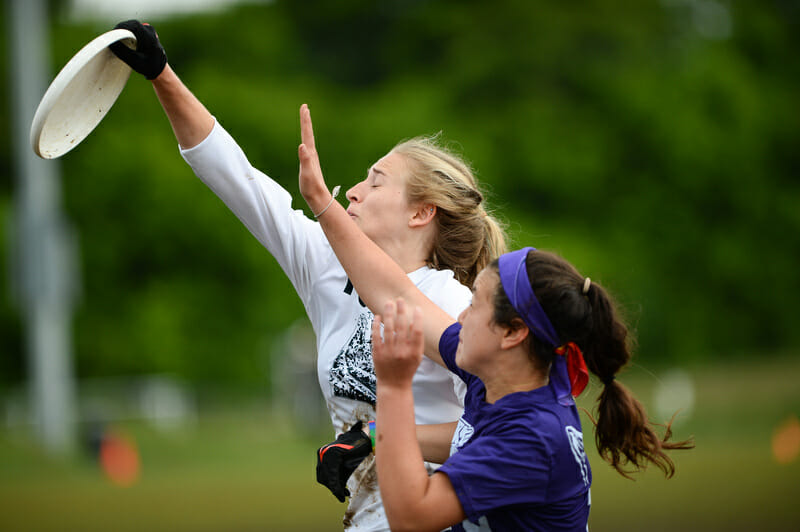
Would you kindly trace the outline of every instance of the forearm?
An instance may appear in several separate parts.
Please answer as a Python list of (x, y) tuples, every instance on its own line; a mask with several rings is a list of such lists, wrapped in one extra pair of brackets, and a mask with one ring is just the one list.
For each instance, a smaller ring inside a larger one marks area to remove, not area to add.
[(416, 287), (399, 265), (362, 232), (339, 203), (335, 201), (319, 220), (325, 234), (340, 262), (363, 302), (376, 314), (382, 314), (387, 301), (403, 298), (412, 309), (415, 305), (421, 308), (424, 316), (424, 353), (438, 363), (444, 365), (438, 351), (438, 341), (443, 331), (453, 323), (453, 318), (435, 304)]
[(413, 407), (413, 393), (411, 387), (399, 389), (382, 387), (379, 382), (377, 390), (376, 459), (377, 471), (381, 494), (389, 523), (393, 526), (418, 508), (428, 488), (429, 478), (417, 440)]
[(214, 124), (214, 118), (201, 102), (197, 99), (178, 77), (168, 63), (161, 74), (152, 81), (155, 92), (168, 118), (180, 146), (185, 149), (193, 147), (206, 138), (213, 128)]
[(376, 314), (383, 313), (383, 306), (387, 301), (402, 297), (411, 304), (416, 304), (415, 297), (418, 290), (399, 265), (386, 254), (363, 233), (350, 218), (342, 206), (335, 201), (318, 221), (341, 263), (365, 304)]
[(445, 462), (449, 456), (451, 443), (458, 422), (451, 422), (451, 423), (420, 425), (416, 425), (416, 430), (417, 440), (421, 449), (422, 455), (426, 461), (441, 464)]

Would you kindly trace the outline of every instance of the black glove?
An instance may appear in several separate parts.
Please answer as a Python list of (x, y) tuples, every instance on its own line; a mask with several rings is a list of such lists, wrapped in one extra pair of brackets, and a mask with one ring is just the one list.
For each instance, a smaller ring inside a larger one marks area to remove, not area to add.
[(339, 435), (335, 441), (318, 449), (317, 454), (317, 465), (316, 469), (317, 481), (330, 489), (340, 502), (345, 502), (345, 497), (351, 495), (346, 487), (347, 480), (365, 457), (369, 455), (372, 449), (371, 439), (362, 430), (362, 422), (358, 421), (350, 430)]
[(154, 28), (148, 24), (143, 24), (136, 20), (130, 20), (118, 23), (114, 29), (125, 29), (131, 31), (137, 39), (135, 51), (119, 40), (108, 46), (116, 56), (137, 72), (143, 75), (149, 80), (155, 79), (163, 70), (167, 62), (167, 57), (164, 49), (159, 40)]

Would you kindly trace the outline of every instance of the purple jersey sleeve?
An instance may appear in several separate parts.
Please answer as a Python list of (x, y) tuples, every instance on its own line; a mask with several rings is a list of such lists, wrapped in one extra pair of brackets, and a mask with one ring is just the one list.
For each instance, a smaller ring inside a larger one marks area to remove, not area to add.
[(439, 343), (439, 349), (440, 355), (448, 369), (459, 377), (463, 381), (468, 384), (476, 378), (473, 375), (460, 369), (456, 364), (455, 358), (459, 340), (459, 334), (461, 330), (461, 324), (457, 322), (447, 328), (441, 335)]

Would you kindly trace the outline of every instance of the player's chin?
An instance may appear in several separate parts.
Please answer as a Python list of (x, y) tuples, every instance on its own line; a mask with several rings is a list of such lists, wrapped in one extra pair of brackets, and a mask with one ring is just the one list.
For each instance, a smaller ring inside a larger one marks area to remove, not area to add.
[(458, 367), (462, 369), (464, 369), (462, 365), (462, 353), (463, 349), (462, 348), (463, 344), (460, 340), (459, 342), (456, 350), (455, 357), (455, 362)]

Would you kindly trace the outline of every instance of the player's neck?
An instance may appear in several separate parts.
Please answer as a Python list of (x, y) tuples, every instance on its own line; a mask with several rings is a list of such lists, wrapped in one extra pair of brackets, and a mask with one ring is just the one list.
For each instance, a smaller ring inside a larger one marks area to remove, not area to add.
[(401, 268), (407, 274), (417, 270), (427, 264), (428, 251), (415, 243), (408, 244), (392, 243), (381, 247)]
[(481, 378), (486, 388), (486, 399), (487, 403), (493, 403), (505, 396), (513, 393), (529, 391), (545, 386), (549, 383), (549, 376), (534, 367), (527, 358), (523, 359), (497, 360), (492, 374)]

